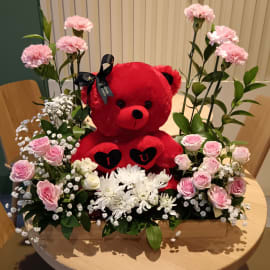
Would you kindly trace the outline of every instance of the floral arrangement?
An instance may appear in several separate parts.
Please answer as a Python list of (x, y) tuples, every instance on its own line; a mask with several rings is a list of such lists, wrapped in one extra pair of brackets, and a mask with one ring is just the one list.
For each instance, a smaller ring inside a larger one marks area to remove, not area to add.
[[(44, 37), (36, 34), (24, 37), (42, 39), (43, 44), (31, 45), (23, 51), (21, 59), (27, 68), (31, 68), (43, 78), (55, 80), (58, 84), (61, 92), (60, 97), (43, 97), (42, 111), (31, 119), (23, 121), (17, 129), (16, 140), (19, 146), (22, 159), (14, 163), (11, 170), (10, 179), (18, 184), (12, 193), (13, 197), (18, 198), (18, 208), (12, 208), (9, 216), (16, 212), (23, 213), (25, 221), (31, 220), (35, 232), (40, 233), (49, 225), (60, 226), (64, 236), (69, 238), (74, 228), (80, 226), (90, 232), (92, 222), (99, 226), (104, 223), (103, 237), (117, 231), (125, 234), (136, 235), (145, 230), (148, 243), (154, 249), (159, 249), (162, 241), (162, 232), (158, 224), (162, 220), (167, 222), (171, 229), (175, 229), (182, 221), (189, 219), (203, 220), (215, 219), (235, 225), (238, 219), (246, 220), (244, 200), (246, 185), (243, 166), (251, 158), (247, 147), (236, 145), (240, 142), (232, 142), (222, 134), (225, 125), (230, 123), (243, 124), (233, 117), (240, 115), (251, 115), (248, 112), (236, 109), (244, 102), (257, 103), (253, 100), (242, 98), (246, 93), (265, 85), (253, 82), (258, 70), (257, 66), (244, 74), (243, 82), (234, 79), (235, 95), (229, 111), (218, 96), (222, 88), (221, 82), (230, 76), (225, 71), (233, 64), (244, 64), (248, 56), (244, 49), (236, 45), (238, 38), (235, 31), (225, 26), (213, 26), (206, 36), (206, 47), (203, 52), (196, 43), (198, 32), (205, 21), (212, 22), (215, 17), (213, 10), (207, 6), (194, 4), (184, 10), (186, 17), (193, 23), (194, 37), (191, 45), (189, 70), (187, 76), (180, 71), (186, 79), (185, 97), (181, 113), (174, 113), (174, 120), (182, 132), (175, 139), (184, 148), (184, 153), (175, 157), (175, 167), (168, 171), (147, 171), (137, 166), (129, 165), (107, 174), (100, 173), (97, 169), (98, 165), (89, 158), (70, 162), (80, 144), (80, 139), (94, 129), (85, 121), (92, 109), (82, 104), (80, 88), (75, 84), (77, 76), (80, 71), (80, 62), (88, 46), (83, 38), (84, 33), (92, 29), (93, 25), (88, 19), (77, 16), (69, 17), (65, 22), (65, 29), (72, 29), (74, 35), (61, 37), (55, 44), (50, 41), (51, 25), (42, 13), (43, 21)], [(223, 110), (221, 126), (215, 127), (211, 121), (211, 117), (215, 104)], [(189, 121), (184, 115), (187, 97), (191, 100), (193, 107), (192, 117)], [(212, 55), (216, 55), (216, 63), (213, 72), (209, 73), (205, 70), (205, 65)], [(55, 55), (58, 49), (66, 55), (66, 59), (60, 67), (56, 66)], [(200, 114), (205, 104), (211, 104), (208, 119), (201, 119)], [(40, 128), (29, 137), (27, 133), (30, 125), (37, 122)], [(62, 79), (61, 72), (66, 65), (70, 67), (70, 76)], [(73, 89), (63, 89), (64, 82), (68, 79), (73, 79)], [(195, 52), (201, 57), (202, 63), (198, 65), (193, 58)], [(17, 232), (27, 237), (27, 232), (16, 227)], [(38, 235), (29, 239), (34, 242), (38, 242)], [(192, 77), (192, 66), (195, 67), (196, 74)], [(181, 234), (178, 230), (176, 237)]]

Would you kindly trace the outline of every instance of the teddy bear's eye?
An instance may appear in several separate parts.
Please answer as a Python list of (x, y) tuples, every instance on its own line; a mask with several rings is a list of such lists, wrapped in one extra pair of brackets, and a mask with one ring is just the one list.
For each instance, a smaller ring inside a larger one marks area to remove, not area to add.
[(144, 104), (145, 108), (150, 109), (152, 106), (152, 102), (148, 100), (144, 102), (146, 103)]
[(124, 100), (120, 99), (119, 99), (116, 101), (116, 105), (120, 108), (126, 107), (124, 106), (126, 105)]

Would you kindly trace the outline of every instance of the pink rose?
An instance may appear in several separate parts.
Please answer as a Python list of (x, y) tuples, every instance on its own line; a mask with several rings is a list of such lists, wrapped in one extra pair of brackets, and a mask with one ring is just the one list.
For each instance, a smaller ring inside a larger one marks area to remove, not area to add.
[(47, 136), (32, 140), (29, 144), (29, 145), (33, 151), (33, 152), (39, 156), (43, 156), (50, 148), (50, 141), (48, 137)]
[(187, 18), (191, 21), (193, 21), (195, 16), (195, 18), (199, 18), (207, 20), (208, 22), (212, 22), (215, 18), (215, 16), (213, 11), (214, 10), (209, 7), (210, 6), (197, 4), (193, 4), (186, 8), (185, 7), (184, 13)]
[(233, 159), (241, 164), (244, 164), (248, 162), (250, 158), (250, 153), (248, 149), (248, 148), (241, 146), (240, 147), (236, 147), (233, 152), (232, 155), (232, 157)]
[(30, 68), (33, 69), (38, 67), (44, 64), (46, 65), (50, 63), (48, 62), (53, 58), (51, 49), (46, 45), (38, 44), (36, 45), (31, 45), (25, 48), (21, 56), (21, 60), (25, 65), (26, 68)]
[(248, 57), (248, 54), (244, 49), (233, 43), (225, 43), (217, 47), (217, 48), (215, 52), (216, 55), (221, 57), (225, 59), (226, 62), (234, 64), (239, 64), (243, 65), (246, 61)]
[(193, 182), (194, 186), (199, 190), (202, 190), (210, 187), (211, 185), (211, 176), (208, 172), (204, 171), (198, 171), (193, 174)]
[(182, 178), (178, 184), (177, 187), (178, 192), (182, 195), (183, 195), (184, 199), (190, 199), (195, 196), (196, 192), (195, 188), (193, 184), (193, 181), (191, 177), (185, 177), (187, 178)]
[(202, 144), (205, 140), (206, 139), (197, 134), (192, 134), (184, 136), (181, 142), (182, 145), (189, 151), (190, 151), (194, 152), (199, 150)]
[(179, 170), (181, 170), (185, 171), (189, 169), (191, 165), (191, 161), (188, 156), (189, 155), (183, 154), (179, 155), (177, 155), (174, 160), (177, 165), (178, 165)]
[(208, 157), (218, 157), (220, 155), (222, 148), (222, 144), (216, 141), (209, 141), (205, 143), (203, 149), (203, 153)]
[(82, 52), (87, 50), (88, 48), (86, 42), (81, 38), (74, 36), (62, 36), (56, 43), (56, 47), (60, 49), (62, 51), (68, 54), (72, 54), (77, 52), (78, 51)]
[(222, 209), (227, 209), (231, 204), (231, 199), (229, 195), (227, 193), (225, 189), (221, 187), (216, 185), (212, 185), (208, 192), (207, 192), (209, 199), (215, 208)]
[(68, 17), (65, 21), (64, 25), (64, 29), (70, 28), (74, 29), (78, 31), (86, 31), (90, 32), (93, 27), (93, 23), (87, 18), (86, 18), (79, 16), (75, 15), (75, 16)]
[(10, 179), (14, 182), (20, 182), (32, 179), (35, 173), (35, 166), (31, 163), (26, 160), (19, 160), (13, 164), (10, 176)]
[(220, 45), (226, 42), (231, 42), (235, 43), (239, 42), (239, 39), (237, 35), (236, 36), (236, 32), (228, 27), (224, 26), (215, 26), (215, 31), (213, 32), (209, 32), (207, 33), (207, 37), (208, 37), (212, 46), (216, 43), (216, 44)]
[(231, 194), (232, 194), (238, 197), (240, 197), (244, 195), (246, 191), (246, 184), (245, 180), (240, 177), (235, 177), (234, 180), (235, 181), (229, 182), (227, 189), (230, 195)]
[(51, 183), (47, 180), (44, 181), (39, 181), (37, 184), (37, 193), (40, 199), (43, 203), (47, 211), (55, 211), (58, 206), (58, 202), (61, 192), (61, 188)]
[(212, 157), (205, 157), (203, 160), (203, 162), (201, 166), (201, 168), (203, 171), (207, 171), (209, 174), (213, 176), (214, 174), (218, 172), (220, 167), (220, 163), (216, 158)]
[(44, 157), (44, 158), (50, 165), (54, 166), (58, 166), (62, 165), (62, 163), (64, 151), (62, 147), (57, 145), (55, 145), (51, 147), (50, 148), (46, 153)]

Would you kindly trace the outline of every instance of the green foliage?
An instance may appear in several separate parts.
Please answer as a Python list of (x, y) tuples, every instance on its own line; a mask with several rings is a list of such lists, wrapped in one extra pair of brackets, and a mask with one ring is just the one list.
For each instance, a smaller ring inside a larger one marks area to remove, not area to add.
[(191, 125), (191, 129), (192, 133), (201, 133), (205, 131), (204, 125), (201, 118), (199, 114), (197, 114), (199, 113), (195, 114), (192, 120)]
[(231, 116), (236, 115), (241, 115), (250, 116), (254, 116), (254, 115), (246, 111), (242, 110), (238, 110), (233, 112), (232, 111)]
[(192, 46), (192, 43), (195, 50), (195, 52), (196, 50), (202, 59), (203, 59), (203, 55), (199, 47), (195, 42), (194, 42), (193, 44), (191, 40), (190, 43)]
[(84, 190), (81, 190), (77, 192), (76, 197), (76, 202), (83, 204), (87, 201), (88, 197), (88, 192)]
[(183, 222), (183, 220), (179, 219), (178, 219), (174, 216), (170, 216), (169, 221), (169, 226), (171, 230), (174, 230), (179, 224)]
[(232, 199), (232, 206), (238, 206), (243, 202), (244, 198), (245, 197), (239, 197), (233, 196)]
[(152, 222), (148, 224), (146, 228), (146, 237), (149, 244), (153, 250), (158, 250), (160, 247), (162, 240), (162, 233), (158, 224)]
[(68, 228), (72, 228), (80, 226), (80, 224), (77, 219), (74, 215), (70, 215), (72, 216), (67, 217), (69, 216), (63, 216), (65, 217), (61, 218), (61, 225)]
[(77, 126), (74, 126), (73, 129), (73, 134), (76, 139), (79, 139), (83, 134), (84, 136), (85, 131), (86, 130)]
[(31, 38), (44, 40), (44, 37), (40, 36), (42, 35), (36, 34), (31, 34), (23, 36), (23, 39), (27, 39)]
[(244, 80), (245, 86), (248, 86), (255, 78), (257, 74), (258, 70), (258, 66), (254, 66), (256, 67), (251, 68), (249, 71), (245, 72), (243, 80)]
[(199, 82), (194, 82), (192, 85), (192, 91), (195, 96), (199, 96), (206, 88), (207, 87), (203, 84)]
[(256, 89), (259, 88), (265, 87), (267, 85), (263, 83), (254, 83), (252, 84), (251, 84), (245, 87), (244, 91), (245, 93)]
[(185, 134), (189, 134), (191, 130), (189, 122), (187, 118), (181, 113), (173, 113), (173, 117), (174, 121), (177, 125)]
[(104, 227), (103, 229), (102, 236), (103, 237), (107, 236), (111, 234), (116, 231), (115, 227), (109, 222), (107, 222)]
[(216, 49), (216, 45), (211, 46), (209, 43), (208, 46), (205, 48), (204, 53), (204, 61), (207, 62), (212, 54), (214, 53)]
[(234, 97), (235, 102), (236, 102), (242, 98), (244, 93), (244, 87), (243, 85), (240, 81), (234, 80), (234, 86), (235, 90), (234, 94), (235, 98)]
[(91, 224), (89, 214), (85, 211), (83, 211), (80, 218), (80, 221), (84, 229), (89, 232), (91, 228)]
[(44, 14), (42, 10), (40, 10), (43, 27), (43, 30), (46, 37), (49, 42), (50, 42), (51, 30), (51, 25), (52, 23), (48, 21)]
[(66, 227), (62, 225), (61, 224), (61, 229), (63, 234), (65, 238), (69, 240), (70, 236), (71, 236), (73, 229), (73, 227)]
[(204, 82), (215, 82), (221, 79), (222, 80), (226, 80), (229, 76), (230, 75), (225, 72), (221, 71), (217, 71), (210, 73), (206, 75), (203, 79)]

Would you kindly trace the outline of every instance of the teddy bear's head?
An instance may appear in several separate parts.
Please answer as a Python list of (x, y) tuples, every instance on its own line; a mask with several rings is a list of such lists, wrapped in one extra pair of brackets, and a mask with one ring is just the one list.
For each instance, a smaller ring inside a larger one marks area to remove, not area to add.
[[(112, 68), (111, 73), (105, 78), (114, 96), (109, 96), (107, 104), (104, 104), (96, 88), (95, 82), (90, 93), (89, 104), (91, 108), (91, 117), (99, 132), (106, 136), (129, 136), (156, 131), (164, 124), (170, 114), (172, 97), (176, 93), (180, 86), (181, 78), (177, 71), (173, 71), (171, 67), (167, 66), (158, 66), (154, 67), (144, 63), (135, 62), (131, 63), (119, 64)], [(84, 101), (86, 100), (84, 94)]]

